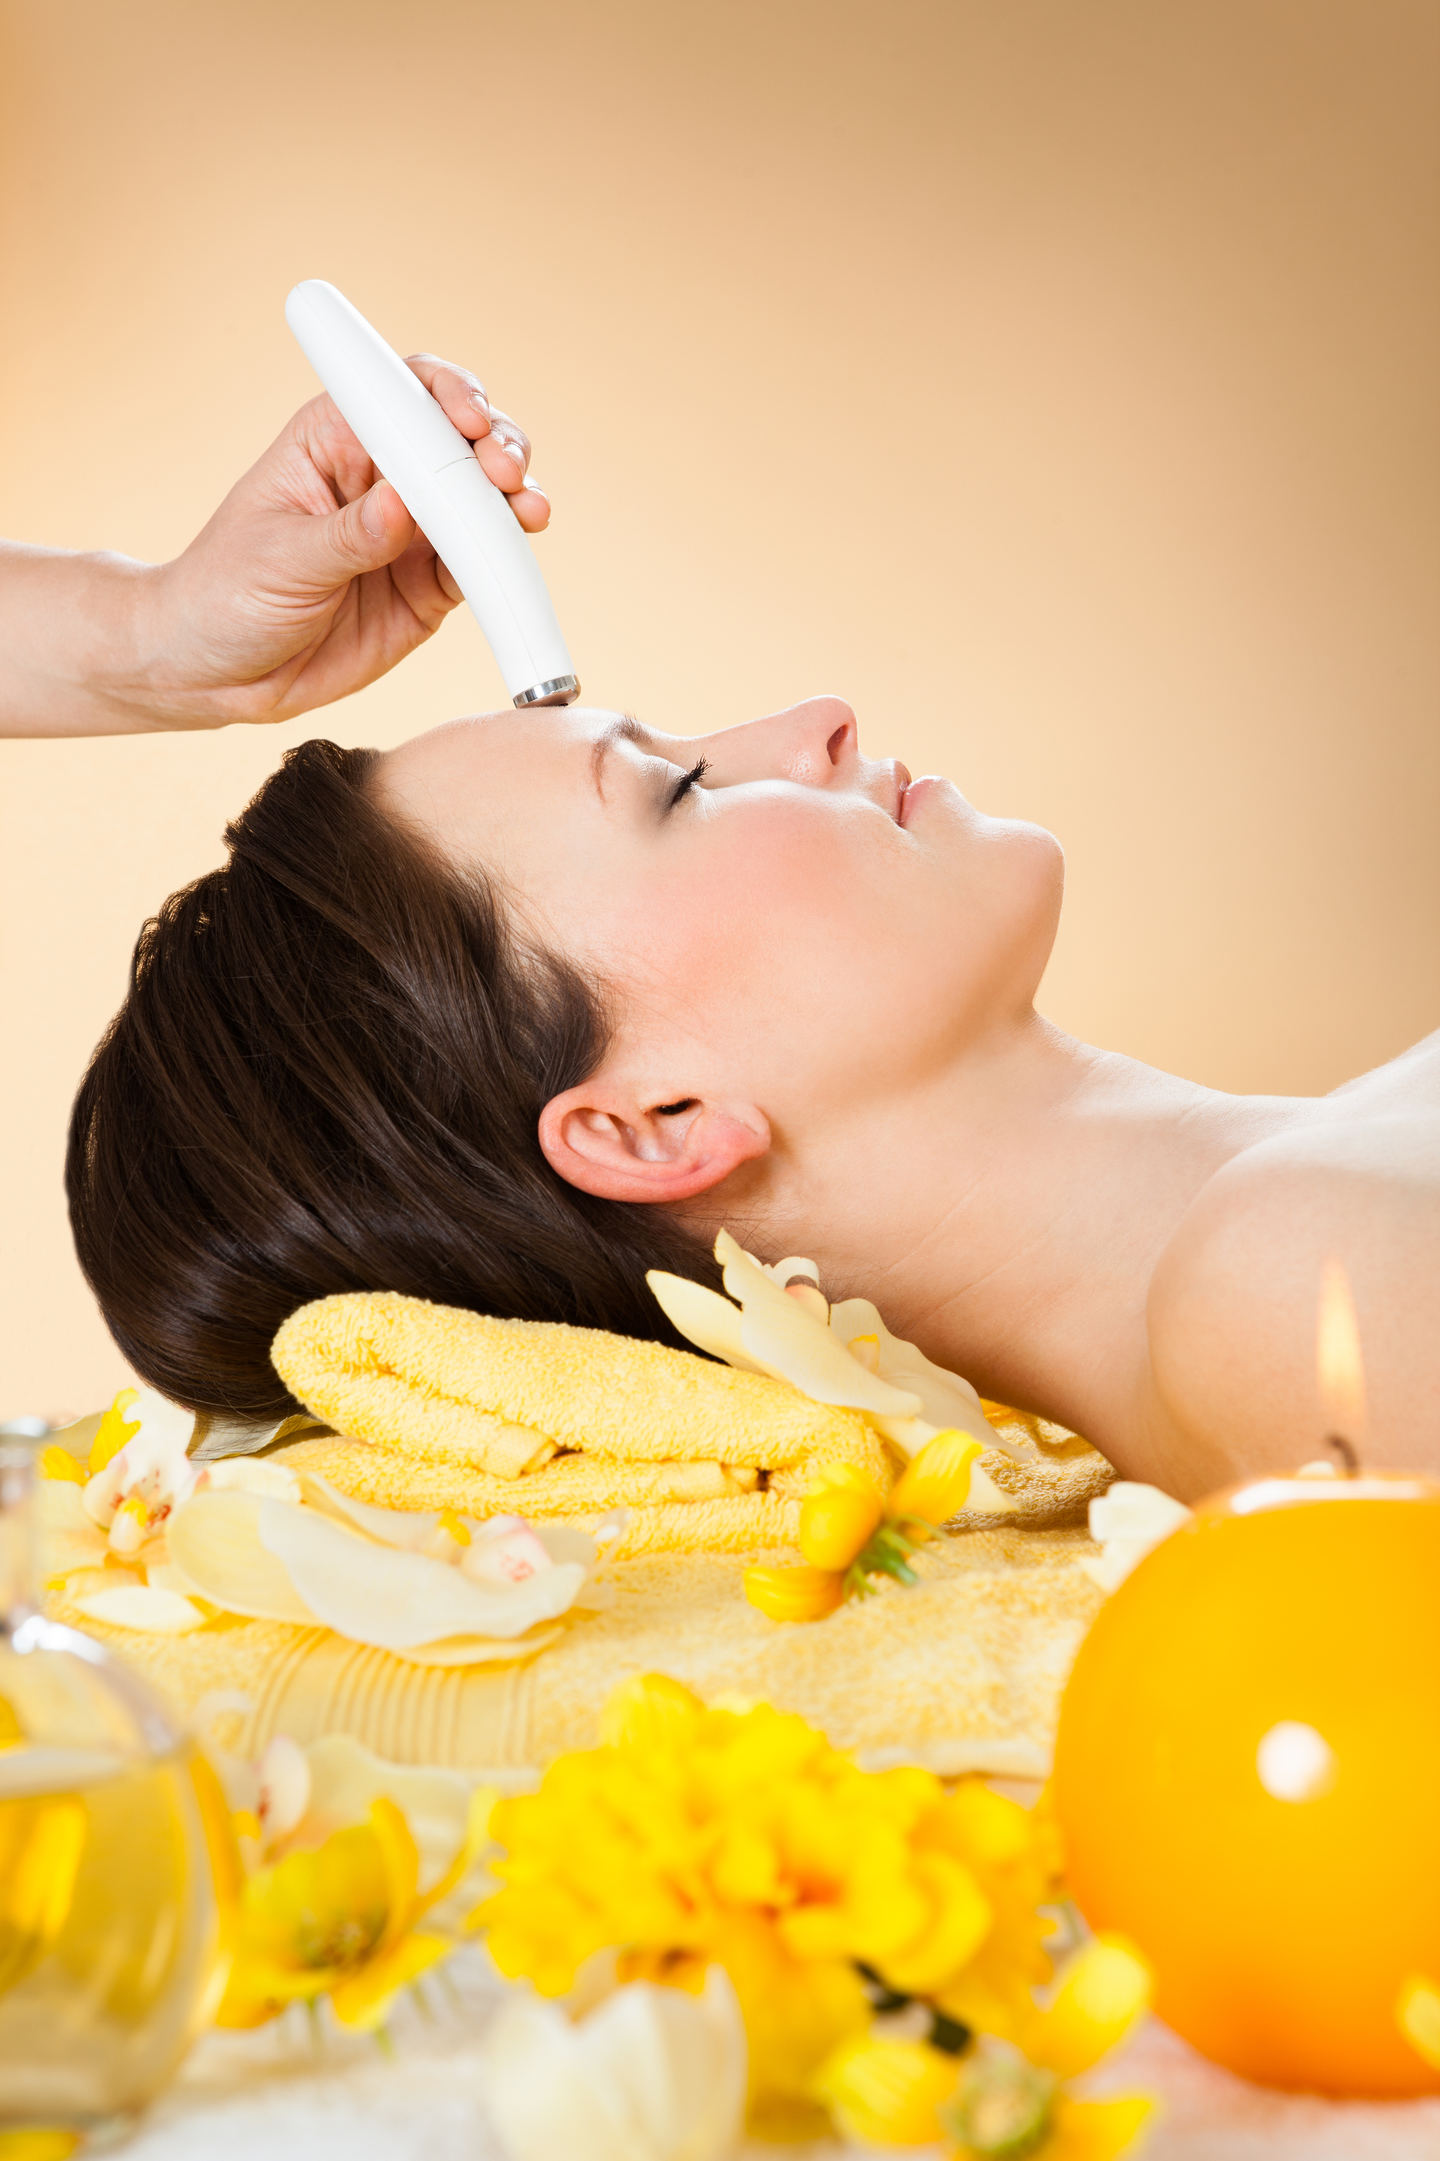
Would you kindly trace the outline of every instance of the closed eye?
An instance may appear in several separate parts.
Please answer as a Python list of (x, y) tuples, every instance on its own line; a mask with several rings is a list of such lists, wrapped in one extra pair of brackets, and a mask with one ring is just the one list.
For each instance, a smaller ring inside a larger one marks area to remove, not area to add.
[(704, 775), (709, 769), (709, 761), (702, 756), (690, 770), (681, 777), (672, 790), (667, 801), (667, 810), (675, 808), (686, 794), (699, 783)]

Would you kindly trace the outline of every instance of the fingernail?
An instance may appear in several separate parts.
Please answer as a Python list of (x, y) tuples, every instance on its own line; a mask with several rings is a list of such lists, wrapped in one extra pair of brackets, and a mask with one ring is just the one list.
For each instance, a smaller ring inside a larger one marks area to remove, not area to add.
[(490, 410), (487, 395), (481, 387), (475, 386), (469, 392), (470, 402), (476, 406), (480, 411), (488, 416)]
[(373, 538), (384, 539), (386, 530), (384, 518), (379, 505), (380, 490), (384, 482), (375, 484), (362, 500), (360, 508), (361, 523)]
[(512, 457), (523, 470), (526, 459), (526, 453), (522, 445), (516, 442), (507, 440), (503, 446), (508, 455)]

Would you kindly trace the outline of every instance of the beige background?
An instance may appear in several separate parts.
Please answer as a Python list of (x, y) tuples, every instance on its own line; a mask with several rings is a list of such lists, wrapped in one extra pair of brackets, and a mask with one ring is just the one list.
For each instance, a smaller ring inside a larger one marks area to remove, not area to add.
[[(297, 276), (331, 276), (398, 342), (468, 359), (529, 428), (558, 512), (542, 556), (590, 697), (696, 730), (832, 688), (856, 702), (868, 747), (950, 771), (984, 807), (1039, 817), (1067, 843), (1071, 899), (1045, 1005), (1075, 1031), (1230, 1089), (1324, 1090), (1440, 1022), (1437, 665), (1440, 11), (1432, 0), (519, 0), (391, 0), (1, 0), (0, 532), (161, 557), (179, 549), (311, 385), (279, 311)], [(0, 749), (0, 1409), (90, 1405), (120, 1374), (70, 1258), (59, 1183), (64, 1116), (82, 1062), (118, 997), (138, 920), (166, 891), (217, 859), (219, 828), (287, 746), (309, 732), (383, 744), (500, 693), (474, 625), (460, 618), (394, 677), (342, 707), (275, 731)]]

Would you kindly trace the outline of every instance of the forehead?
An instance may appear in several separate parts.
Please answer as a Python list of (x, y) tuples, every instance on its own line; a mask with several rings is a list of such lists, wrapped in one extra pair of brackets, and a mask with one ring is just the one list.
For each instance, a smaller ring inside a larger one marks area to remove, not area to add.
[(620, 717), (605, 708), (575, 707), (498, 711), (453, 719), (382, 754), (377, 772), (380, 801), (444, 839), (459, 815), (469, 819), (482, 801), (492, 813), (503, 814), (521, 790), (530, 795), (559, 791), (587, 780), (596, 745)]

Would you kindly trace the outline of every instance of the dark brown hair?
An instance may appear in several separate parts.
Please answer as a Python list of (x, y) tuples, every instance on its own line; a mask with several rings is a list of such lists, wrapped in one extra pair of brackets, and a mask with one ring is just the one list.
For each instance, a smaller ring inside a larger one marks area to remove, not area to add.
[(493, 883), (449, 868), (373, 800), (376, 753), (312, 740), (291, 751), (226, 834), (230, 860), (171, 897), (139, 934), (127, 998), (94, 1055), (74, 1105), (65, 1176), (78, 1258), (117, 1343), (140, 1376), (191, 1409), (273, 1418), (294, 1407), (268, 1356), (276, 1328), (297, 1306), (327, 1293), (384, 1288), (503, 1316), (566, 1321), (676, 1341), (643, 1279), (653, 1265), (715, 1280), (707, 1250), (665, 1212), (586, 1196), (559, 1179), (537, 1145), (537, 1117), (548, 1098), (583, 1080), (602, 1058), (608, 1030), (600, 991), (560, 957), (520, 943)]

